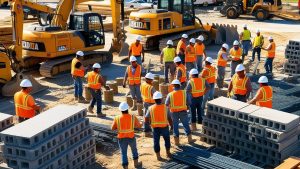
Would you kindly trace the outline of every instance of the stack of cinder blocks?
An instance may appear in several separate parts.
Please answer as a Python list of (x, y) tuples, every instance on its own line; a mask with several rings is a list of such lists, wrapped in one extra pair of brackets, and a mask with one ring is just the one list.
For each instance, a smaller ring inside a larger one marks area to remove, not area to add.
[(300, 40), (290, 40), (288, 45), (287, 46), (285, 51), (285, 55), (288, 60), (288, 61), (284, 66), (285, 73), (290, 74), (300, 74)]
[(92, 137), (93, 132), (89, 124), (89, 121), (86, 117), (86, 109), (75, 106), (59, 105), (58, 106), (48, 110), (39, 115), (24, 122), (18, 124), (1, 132), (1, 139), (4, 143), (3, 148), (3, 155), (8, 167), (23, 169), (34, 169), (41, 168), (45, 169), (60, 168), (66, 169), (85, 168), (95, 162), (95, 142), (93, 136)]
[(300, 135), (299, 124), (300, 120), (299, 116), (268, 108), (264, 108), (227, 98), (223, 97), (218, 98), (208, 102), (207, 112), (204, 118), (203, 123), (202, 139), (209, 144), (212, 144), (224, 148), (229, 151), (232, 151), (244, 157), (248, 157), (259, 162), (274, 166), (278, 165), (285, 159), (294, 153), (299, 147), (299, 133)]

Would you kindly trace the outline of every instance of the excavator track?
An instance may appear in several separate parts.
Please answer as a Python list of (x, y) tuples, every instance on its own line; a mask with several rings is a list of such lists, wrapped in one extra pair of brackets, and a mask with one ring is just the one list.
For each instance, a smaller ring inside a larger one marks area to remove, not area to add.
[[(49, 78), (53, 77), (58, 74), (64, 72), (69, 71), (71, 67), (71, 62), (74, 57), (74, 55), (70, 55), (60, 58), (48, 60), (42, 63), (41, 62), (40, 70), (40, 74), (44, 77), (49, 77)], [(105, 64), (109, 64), (112, 63), (113, 57), (112, 53), (109, 51), (91, 51), (89, 52), (85, 52), (85, 54), (84, 58), (82, 62), (84, 66), (92, 65), (92, 64), (96, 63), (100, 63), (101, 65)]]

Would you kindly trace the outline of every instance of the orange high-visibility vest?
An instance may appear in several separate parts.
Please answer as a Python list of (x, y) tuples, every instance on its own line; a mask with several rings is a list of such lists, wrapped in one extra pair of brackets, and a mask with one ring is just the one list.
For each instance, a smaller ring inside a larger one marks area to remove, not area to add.
[(173, 113), (182, 111), (187, 110), (186, 100), (187, 94), (186, 96), (186, 91), (184, 90), (177, 90), (179, 91), (174, 91), (170, 93), (170, 111)]
[(256, 101), (256, 105), (263, 107), (273, 108), (272, 107), (272, 100), (273, 90), (271, 86), (263, 86), (258, 90), (258, 94), (261, 94), (262, 95), (262, 99), (261, 97), (260, 99)]
[(216, 68), (212, 66), (205, 66), (202, 72), (202, 77), (205, 78), (206, 81), (210, 84), (215, 83), (216, 81)]
[(128, 81), (129, 85), (137, 85), (141, 83), (141, 66), (139, 65), (136, 67), (135, 74), (132, 74), (132, 70), (131, 72), (132, 67), (130, 64), (127, 68), (128, 77)]
[(129, 50), (133, 51), (132, 52), (132, 55), (135, 56), (140, 56), (142, 52), (142, 45), (140, 42), (138, 46), (137, 47), (135, 42), (133, 43), (132, 43)]
[(167, 109), (166, 105), (162, 104), (160, 105), (155, 105), (157, 104), (150, 106), (149, 109), (151, 120), (151, 124), (152, 128), (162, 128), (168, 126), (168, 122)]
[(173, 87), (175, 87), (171, 84), (169, 84), (168, 89), (168, 93), (172, 92), (173, 91)]
[(23, 118), (31, 118), (35, 116), (35, 110), (29, 105), (33, 105), (35, 104), (33, 99), (32, 96), (27, 93), (23, 91), (19, 91), (14, 95), (14, 99), (15, 105), (16, 115)]
[(235, 94), (242, 95), (246, 95), (247, 91), (246, 85), (248, 80), (248, 78), (246, 75), (245, 77), (241, 79), (241, 77), (240, 79), (236, 73), (232, 78), (233, 92)]
[(192, 89), (192, 91), (191, 92), (193, 97), (196, 98), (194, 97), (199, 97), (204, 95), (205, 87), (205, 79), (203, 78), (191, 78), (190, 82)]
[(202, 55), (204, 54), (205, 46), (203, 43), (201, 45), (197, 43), (195, 45), (195, 52), (197, 56)]
[(178, 77), (175, 78), (177, 79), (181, 82), (181, 83), (186, 82), (187, 78), (186, 80), (186, 67), (182, 64), (180, 64), (180, 65), (176, 67), (176, 73), (175, 71), (176, 77), (178, 73), (178, 71), (181, 71), (182, 75), (180, 79), (179, 80)]
[(79, 62), (81, 62), (76, 58), (75, 57), (72, 61), (71, 66), (71, 73), (73, 76), (84, 77), (84, 69), (83, 68), (79, 68), (79, 69), (74, 66)]
[(93, 89), (97, 90), (101, 89), (101, 83), (99, 82), (99, 78), (102, 76), (98, 74), (100, 73), (97, 73), (93, 71), (89, 72), (88, 71), (87, 77), (88, 87)]
[(195, 53), (196, 55), (195, 48), (195, 47), (190, 45), (189, 44), (186, 48), (185, 53), (185, 62), (195, 62), (196, 58), (196, 56)]
[(180, 52), (180, 49), (184, 49), (185, 51), (186, 47), (185, 41), (184, 43), (182, 40), (180, 40), (177, 45), (176, 52), (177, 56)]
[(227, 60), (225, 60), (222, 58), (222, 54), (226, 54), (226, 52), (222, 50), (221, 49), (218, 53), (217, 61), (217, 65), (219, 66), (226, 67), (227, 63)]
[(230, 52), (230, 54), (233, 58), (234, 61), (238, 61), (241, 60), (242, 54), (242, 50), (239, 46), (238, 50), (236, 50), (233, 48), (231, 48), (229, 54)]
[(271, 48), (272, 49), (268, 50), (268, 58), (274, 58), (275, 56), (276, 45), (275, 42), (271, 42)]
[(145, 82), (146, 83), (142, 83), (142, 85), (140, 87), (142, 97), (143, 101), (143, 102), (150, 103), (155, 103), (154, 99), (152, 97), (152, 92), (151, 92), (153, 88), (153, 86), (152, 85)]
[(134, 136), (134, 130), (135, 120), (135, 116), (133, 115), (128, 114), (124, 115), (120, 115), (115, 117), (115, 121), (117, 125), (118, 136), (116, 137), (121, 138), (133, 138)]

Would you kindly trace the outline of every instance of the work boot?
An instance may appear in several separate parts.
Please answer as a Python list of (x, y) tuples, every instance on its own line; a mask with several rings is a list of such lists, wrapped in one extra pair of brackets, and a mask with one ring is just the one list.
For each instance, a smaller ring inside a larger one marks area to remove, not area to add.
[(133, 100), (133, 106), (131, 107), (131, 111), (136, 111), (137, 109), (137, 100)]
[(99, 114), (98, 112), (97, 117), (100, 118), (106, 117), (106, 114), (100, 113)]
[(191, 129), (192, 131), (196, 131), (197, 130), (196, 123), (192, 123), (191, 125)]
[(192, 134), (189, 134), (188, 137), (188, 143), (193, 143), (197, 140), (193, 139), (192, 138)]
[(138, 159), (135, 159), (134, 162), (134, 167), (137, 168), (142, 167), (142, 162), (139, 162)]
[(128, 165), (124, 166), (125, 165), (121, 166), (124, 168), (122, 169), (128, 169)]
[(151, 132), (144, 132), (144, 137), (151, 137)]
[(78, 101), (78, 97), (76, 95), (74, 98), (74, 101)]
[(167, 148), (166, 153), (168, 158), (172, 158), (172, 155), (169, 148), (168, 150)]
[(93, 108), (90, 106), (88, 106), (88, 112), (94, 114), (96, 112), (93, 112)]
[(158, 152), (157, 154), (156, 152), (156, 157), (158, 161), (161, 161), (162, 159), (160, 155), (160, 152)]
[(78, 103), (87, 103), (87, 102), (84, 97), (80, 96), (78, 99)]
[(174, 141), (176, 146), (179, 146), (180, 145), (179, 141), (179, 137), (174, 136)]

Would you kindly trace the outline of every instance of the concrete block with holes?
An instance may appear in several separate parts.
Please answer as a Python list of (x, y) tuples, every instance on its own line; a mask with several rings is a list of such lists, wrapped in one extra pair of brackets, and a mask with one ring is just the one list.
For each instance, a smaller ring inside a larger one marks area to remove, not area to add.
[(0, 131), (1, 131), (12, 126), (13, 124), (13, 116), (8, 114), (2, 113), (0, 113)]

